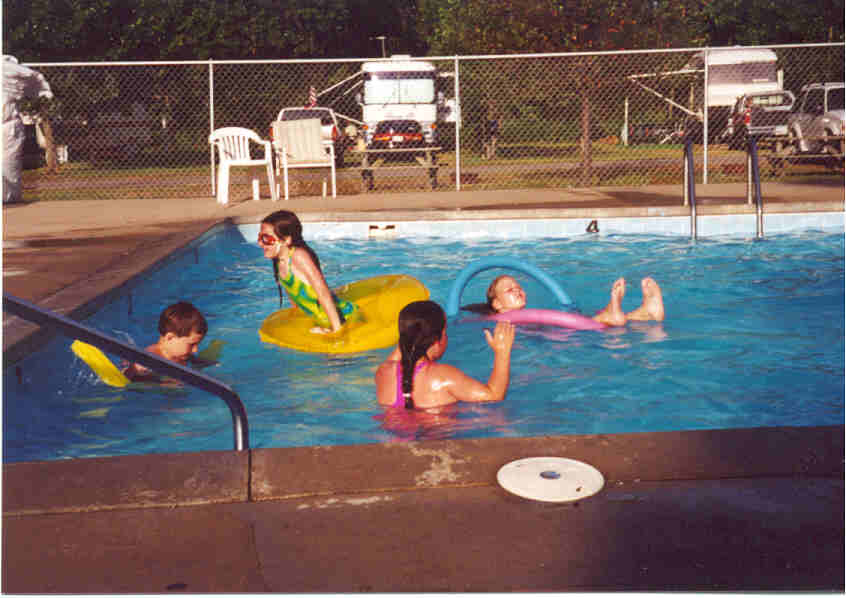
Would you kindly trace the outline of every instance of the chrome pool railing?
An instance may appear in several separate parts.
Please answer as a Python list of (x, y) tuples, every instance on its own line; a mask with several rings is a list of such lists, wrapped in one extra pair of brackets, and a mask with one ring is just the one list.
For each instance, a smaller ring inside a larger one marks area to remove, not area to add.
[(747, 143), (747, 203), (752, 204), (754, 194), (757, 215), (756, 218), (756, 235), (758, 239), (763, 238), (763, 201), (761, 191), (758, 151), (756, 138), (749, 135)]
[(92, 344), (102, 349), (149, 368), (155, 372), (178, 380), (216, 395), (225, 402), (231, 413), (235, 451), (249, 450), (249, 430), (246, 410), (239, 396), (228, 386), (210, 377), (142, 350), (54, 312), (39, 307), (18, 297), (3, 293), (3, 310), (24, 319), (40, 325), (57, 329), (64, 334)]
[(689, 139), (685, 139), (683, 171), (684, 173), (684, 205), (690, 205), (690, 216), (691, 222), (690, 227), (692, 240), (697, 238), (697, 222), (696, 209), (695, 186), (695, 176), (693, 154), (693, 142)]

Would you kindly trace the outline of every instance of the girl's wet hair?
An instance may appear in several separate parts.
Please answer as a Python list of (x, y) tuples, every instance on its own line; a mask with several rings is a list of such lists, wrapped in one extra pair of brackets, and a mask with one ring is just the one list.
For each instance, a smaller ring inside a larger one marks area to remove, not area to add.
[(440, 340), (446, 325), (446, 315), (442, 308), (436, 303), (432, 301), (416, 301), (409, 304), (401, 310), (398, 318), (399, 338), (399, 346), (401, 353), (402, 390), (406, 409), (414, 409), (414, 403), (412, 398), (413, 378), (414, 367), (418, 360), (423, 357), (431, 346)]
[[(285, 210), (278, 210), (268, 215), (262, 220), (262, 224), (270, 224), (273, 228), (275, 236), (283, 241), (285, 237), (290, 237), (292, 247), (298, 247), (303, 249), (308, 252), (318, 269), (322, 272), (319, 259), (317, 255), (302, 237), (302, 225), (297, 216), (293, 212)], [(278, 257), (272, 259), (274, 280), (276, 282), (279, 293), (281, 306), (283, 299), (283, 293), (278, 281), (279, 273), (279, 268)]]
[(200, 311), (191, 303), (182, 301), (169, 306), (162, 311), (160, 315), (158, 326), (159, 333), (163, 336), (168, 333), (172, 333), (179, 337), (186, 337), (195, 332), (205, 336), (208, 328), (206, 320)]
[(500, 280), (511, 275), (503, 274), (493, 279), (486, 292), (486, 303), (474, 303), (461, 306), (461, 309), (468, 311), (485, 315), (491, 315), (497, 312), (493, 307), (493, 302), (495, 298), (496, 286)]

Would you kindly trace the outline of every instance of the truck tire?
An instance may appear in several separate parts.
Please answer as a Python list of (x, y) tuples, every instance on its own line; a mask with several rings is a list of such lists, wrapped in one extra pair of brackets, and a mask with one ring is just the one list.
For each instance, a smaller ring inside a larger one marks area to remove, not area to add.
[[(844, 168), (844, 158), (843, 149), (844, 141), (841, 137), (840, 139), (835, 139), (830, 141), (826, 140), (822, 149), (823, 153), (831, 155), (825, 161), (826, 167), (833, 170)], [(838, 137), (831, 131), (826, 129), (825, 136), (828, 137)]]

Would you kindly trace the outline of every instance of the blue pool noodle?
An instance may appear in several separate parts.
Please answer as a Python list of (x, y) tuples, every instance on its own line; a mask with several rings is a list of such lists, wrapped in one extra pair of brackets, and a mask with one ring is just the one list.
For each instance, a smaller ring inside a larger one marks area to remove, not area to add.
[(509, 257), (485, 257), (474, 261), (464, 267), (458, 275), (450, 290), (445, 309), (446, 314), (449, 318), (459, 313), (461, 295), (468, 281), (476, 274), (482, 271), (494, 268), (510, 268), (520, 271), (533, 277), (551, 291), (562, 305), (572, 305), (572, 301), (565, 291), (561, 288), (559, 284), (546, 273), (534, 265)]

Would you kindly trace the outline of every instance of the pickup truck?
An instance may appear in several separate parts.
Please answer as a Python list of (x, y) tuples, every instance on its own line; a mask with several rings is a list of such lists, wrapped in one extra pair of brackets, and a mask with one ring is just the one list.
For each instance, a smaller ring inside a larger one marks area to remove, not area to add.
[(803, 86), (797, 109), (791, 116), (788, 122), (789, 143), (796, 153), (823, 154), (832, 154), (842, 157), (844, 146), (844, 83), (817, 83)]
[(785, 90), (750, 93), (742, 95), (737, 99), (728, 120), (725, 135), (728, 139), (729, 149), (745, 149), (748, 136), (754, 136), (760, 144), (775, 145), (779, 144), (774, 138), (778, 136), (786, 136), (788, 132), (787, 124), (795, 102), (795, 97), (792, 92)]

